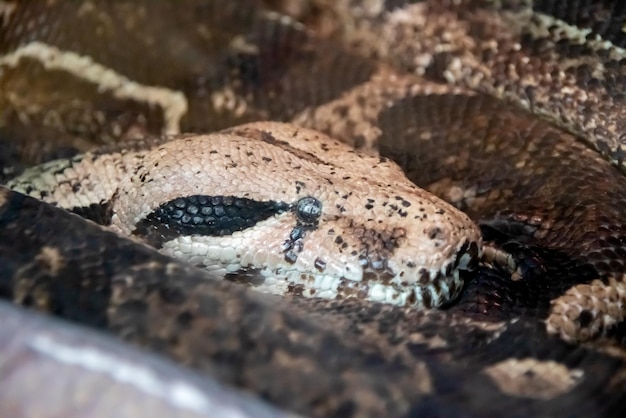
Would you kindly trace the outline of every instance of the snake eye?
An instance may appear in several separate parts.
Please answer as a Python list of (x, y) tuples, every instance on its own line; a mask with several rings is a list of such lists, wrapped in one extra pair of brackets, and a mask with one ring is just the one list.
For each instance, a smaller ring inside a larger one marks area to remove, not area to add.
[(322, 211), (322, 203), (317, 199), (313, 197), (304, 197), (299, 200), (296, 204), (295, 209), (295, 214), (299, 221), (306, 225), (310, 225), (316, 223), (320, 216)]

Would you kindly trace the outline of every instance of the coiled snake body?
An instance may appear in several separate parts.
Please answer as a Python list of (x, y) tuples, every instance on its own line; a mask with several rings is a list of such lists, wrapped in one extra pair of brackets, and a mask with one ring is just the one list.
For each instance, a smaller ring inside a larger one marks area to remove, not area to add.
[[(0, 406), (16, 417), (44, 409), (63, 414), (110, 414), (115, 407), (140, 415), (146, 398), (164, 415), (286, 414), (213, 382), (247, 389), (284, 411), (316, 416), (615, 416), (624, 411), (625, 224), (621, 145), (624, 80), (621, 5), (603, 2), (565, 7), (565, 3), (534, 1), (388, 2), (251, 2), (119, 3), (85, 1), (80, 3), (1, 3), (3, 18), (0, 34), (0, 129), (7, 186), (0, 195), (0, 274), (2, 295), (12, 301), (117, 335), (128, 342), (167, 356), (210, 377), (201, 377), (151, 357), (130, 367), (139, 354), (97, 336), (38, 318), (6, 306), (0, 339), (6, 358), (0, 365), (8, 378), (0, 384)], [(34, 363), (39, 362), (64, 379), (57, 396), (37, 396)], [(61, 206), (117, 230), (107, 231), (53, 206)], [(230, 281), (260, 286), (286, 297), (262, 295)], [(173, 256), (187, 255), (185, 264), (135, 241), (144, 241)], [(318, 131), (361, 149), (359, 154)], [(219, 272), (197, 269), (217, 262)], [(415, 183), (450, 203), (419, 190)], [(486, 241), (482, 264), (475, 265)]]

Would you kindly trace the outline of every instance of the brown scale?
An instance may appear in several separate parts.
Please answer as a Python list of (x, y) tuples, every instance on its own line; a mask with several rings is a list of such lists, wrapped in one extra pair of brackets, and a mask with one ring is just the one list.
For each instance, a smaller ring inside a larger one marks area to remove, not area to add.
[[(605, 286), (613, 279), (620, 283), (626, 270), (624, 259), (626, 252), (626, 214), (623, 209), (625, 204), (626, 179), (617, 169), (579, 141), (520, 109), (483, 96), (418, 96), (399, 101), (380, 114), (379, 121), (384, 133), (379, 140), (382, 154), (397, 160), (415, 183), (453, 203), (481, 224), (486, 238), (495, 239), (513, 251), (530, 269), (526, 276), (533, 278), (533, 262), (537, 270), (549, 269), (548, 278), (510, 283), (512, 293), (538, 294), (528, 303), (546, 314), (551, 300), (562, 295), (570, 286), (587, 284), (598, 278)], [(583, 318), (592, 312), (595, 317), (614, 309), (601, 306), (602, 302), (569, 301), (582, 307), (570, 320), (582, 328), (600, 325)], [(577, 333), (569, 325), (559, 332), (569, 339)], [(594, 289), (583, 286), (578, 290), (591, 296)], [(596, 289), (599, 300), (603, 300), (604, 287)], [(594, 331), (591, 335), (610, 331), (602, 328)], [(591, 337), (584, 330), (580, 333), (584, 339)], [(618, 314), (617, 323), (622, 320), (624, 314)], [(523, 304), (524, 297), (515, 302)], [(529, 286), (526, 290), (514, 289)], [(459, 149), (451, 154), (450, 149)], [(615, 296), (622, 301), (624, 296)]]
[[(531, 322), (483, 322), (449, 312), (436, 311), (420, 312), (354, 300), (331, 301), (296, 298), (281, 301), (245, 291), (240, 285), (208, 278), (207, 273), (171, 260), (147, 247), (122, 238), (59, 209), (3, 189), (0, 194), (0, 290), (3, 297), (109, 333), (142, 348), (166, 356), (226, 383), (257, 393), (281, 409), (315, 417), (439, 416), (502, 416), (511, 410), (522, 411), (521, 416), (552, 416), (573, 415), (611, 417), (624, 413), (623, 396), (626, 384), (620, 374), (626, 366), (625, 360), (562, 342)], [(78, 375), (61, 366), (58, 387), (81, 387), (79, 405), (71, 393), (60, 398), (59, 409), (72, 416), (93, 416), (79, 408), (104, 401), (102, 386), (85, 385), (85, 379), (102, 372), (83, 367)], [(534, 364), (532, 368), (518, 384), (521, 395), (497, 390), (505, 381), (489, 378), (490, 370), (508, 370), (504, 365), (517, 359)], [(0, 403), (0, 410), (14, 405), (48, 407), (42, 394), (32, 392), (32, 377), (27, 385), (0, 385), (0, 397), (9, 395), (12, 402)], [(542, 382), (544, 368), (556, 365), (569, 371), (566, 376), (583, 376), (572, 389), (559, 382)], [(0, 365), (11, 369), (6, 378), (35, 373), (25, 355), (33, 349), (19, 350), (21, 360)], [(0, 334), (0, 347), (14, 348), (16, 335)], [(29, 396), (10, 396), (14, 388), (24, 388)], [(119, 387), (122, 381), (107, 379), (107, 390)], [(51, 222), (48, 228), (30, 228), (31, 223)], [(142, 359), (133, 362), (149, 370), (154, 366)], [(83, 335), (82, 343), (95, 343), (91, 335)], [(61, 343), (68, 341), (60, 336), (54, 339)]]
[[(188, 108), (178, 124), (179, 132), (208, 132), (255, 120), (287, 120), (305, 108), (327, 102), (369, 78), (374, 68), (372, 63), (362, 58), (347, 55), (333, 43), (312, 45), (313, 40), (302, 26), (290, 21), (280, 21), (254, 0), (226, 5), (219, 1), (202, 1), (190, 0), (182, 8), (166, 2), (155, 6), (150, 2), (132, 4), (92, 1), (75, 12), (75, 5), (60, 2), (21, 5), (14, 10), (8, 5), (7, 23), (0, 27), (0, 54), (10, 53), (30, 42), (36, 41), (86, 57), (126, 78), (147, 86), (159, 86), (186, 95)], [(109, 93), (99, 91), (99, 86), (65, 71), (44, 69), (36, 59), (22, 59), (17, 67), (7, 66), (0, 78), (0, 136), (18, 149), (18, 160), (33, 164), (62, 155), (84, 151), (95, 144), (112, 143), (130, 138), (163, 134), (165, 128), (164, 109), (149, 98), (122, 100)], [(37, 30), (23, 31), (24, 25), (36, 25)], [(324, 82), (324, 89), (315, 88), (318, 82)], [(23, 141), (33, 136), (34, 131), (38, 140)], [(142, 56), (141, 65), (137, 65), (136, 56)], [(44, 150), (32, 156), (42, 145)]]
[[(615, 164), (624, 167), (626, 143), (623, 133), (626, 129), (624, 118), (626, 86), (625, 56), (623, 51), (625, 15), (621, 3), (612, 1), (527, 1), (507, 0), (495, 2), (487, 0), (372, 1), (364, 14), (362, 1), (339, 0), (326, 5), (331, 9), (324, 16), (349, 48), (370, 57), (383, 57), (397, 68), (426, 77), (431, 80), (462, 86), (514, 102), (581, 136)], [(324, 4), (323, 0), (313, 0), (313, 4)]]
[[(624, 179), (593, 152), (553, 128), (497, 101), (447, 96), (396, 103), (378, 122), (389, 129), (381, 142), (415, 152), (413, 160), (400, 158), (412, 177), (489, 224), (501, 236), (512, 238), (522, 258), (548, 264), (550, 276), (513, 283), (496, 270), (481, 268), (458, 305), (445, 312), (414, 312), (353, 302), (296, 301), (306, 312), (277, 309), (227, 285), (199, 281), (198, 273), (186, 267), (166, 265), (163, 257), (46, 207), (12, 194), (0, 193), (0, 275), (4, 297), (26, 296), (17, 301), (49, 309), (64, 318), (105, 329), (126, 339), (258, 393), (281, 407), (316, 416), (472, 416), (502, 416), (515, 409), (522, 416), (576, 415), (613, 417), (624, 413), (624, 357), (610, 357), (584, 347), (568, 345), (546, 333), (542, 323), (525, 319), (545, 318), (549, 301), (575, 283), (592, 283), (583, 291), (599, 295), (607, 290), (592, 281), (599, 276), (602, 284), (624, 272)], [(76, 19), (74, 2), (25, 3), (0, 28), (0, 52), (4, 53), (27, 39), (44, 40), (75, 51), (86, 52), (132, 78), (191, 92), (191, 112), (182, 122), (182, 130), (212, 129), (256, 118), (277, 117), (288, 107), (293, 112), (330, 100), (369, 77), (374, 69), (368, 61), (334, 53), (341, 49), (331, 44), (312, 50), (299, 29), (289, 26), (264, 26), (255, 9), (219, 1), (186, 8), (160, 2), (146, 17), (128, 11), (128, 6), (92, 1), (96, 8)], [(585, 380), (570, 393), (547, 401), (502, 395), (480, 368), (511, 357), (547, 358), (584, 371)], [(27, 84), (37, 65), (29, 63), (22, 73), (7, 70), (0, 81), (0, 134), (17, 143), (32, 134), (19, 125), (25, 110), (6, 101), (6, 87), (22, 86), (13, 94), (26, 95), (25, 85), (44, 98), (65, 103), (75, 92), (61, 89), (54, 74), (35, 85)], [(479, 48), (469, 54), (501, 71), (516, 64), (516, 75), (531, 77), (541, 68), (553, 77), (554, 67), (520, 66), (525, 54), (533, 56), (532, 65), (553, 59), (555, 51), (539, 54), (551, 41), (527, 37), (503, 39), (497, 50)], [(456, 10), (445, 14), (450, 2), (432, 1), (423, 3), (445, 18), (428, 18), (438, 35), (458, 28), (458, 16), (473, 19), (470, 26), (461, 25), (464, 40), (482, 31), (484, 37), (506, 32), (491, 12), (482, 14), (485, 1), (455, 1)], [(586, 87), (593, 95), (587, 110), (621, 109), (621, 78), (593, 79), (585, 65), (567, 71), (567, 86)], [(120, 114), (116, 109), (129, 109), (128, 104), (103, 100), (97, 104), (119, 119), (108, 118), (123, 133), (161, 133), (162, 113), (138, 102), (136, 111)], [(497, 79), (496, 85), (531, 109), (578, 109), (576, 100), (552, 100), (548, 92)], [(206, 103), (208, 93), (226, 85), (234, 86), (234, 104), (246, 103), (244, 114), (234, 115)], [(100, 133), (97, 116), (67, 112), (67, 126), (81, 133)], [(73, 280), (59, 281), (41, 249), (47, 243), (62, 249), (66, 266), (59, 273)], [(439, 80), (455, 54), (437, 54), (426, 75)], [(620, 157), (610, 126), (611, 117), (593, 135), (607, 140), (604, 152)], [(233, 30), (215, 38), (215, 46), (205, 36), (218, 6), (222, 25)], [(30, 115), (35, 132), (41, 126), (43, 140), (68, 135), (44, 125), (45, 114)], [(241, 32), (262, 51), (258, 56), (232, 40)], [(18, 32), (18, 25), (28, 23), (43, 7), (38, 31)], [(441, 40), (407, 31), (413, 40), (437, 46)], [(590, 114), (584, 111), (572, 129), (585, 130)], [(383, 46), (386, 39), (366, 24), (367, 33)], [(273, 77), (275, 66), (294, 63), (281, 77)], [(491, 315), (487, 323), (472, 319), (472, 310)], [(59, 147), (87, 146), (72, 136)], [(218, 56), (229, 70), (216, 69), (208, 60)], [(522, 53), (514, 55), (509, 48), (522, 38)], [(39, 221), (51, 221), (50, 228), (30, 228)], [(398, 53), (391, 61), (400, 57), (413, 61), (415, 54)], [(392, 37), (392, 44), (401, 50), (407, 43)], [(151, 50), (153, 42), (177, 47)], [(135, 55), (145, 56), (144, 65), (135, 67)], [(469, 65), (470, 86), (478, 69)], [(403, 1), (380, 1), (396, 9)], [(491, 77), (477, 87), (491, 89)], [(117, 278), (111, 286), (103, 271)], [(588, 314), (581, 314), (580, 323), (588, 322)], [(574, 47), (561, 43), (563, 53)], [(266, 52), (283, 45), (278, 54)], [(583, 16), (585, 8), (571, 7)]]

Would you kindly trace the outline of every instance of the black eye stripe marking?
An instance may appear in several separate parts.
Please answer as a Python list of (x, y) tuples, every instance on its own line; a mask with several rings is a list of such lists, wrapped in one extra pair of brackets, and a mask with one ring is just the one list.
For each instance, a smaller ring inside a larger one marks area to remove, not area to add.
[(174, 239), (181, 235), (223, 236), (252, 227), (259, 222), (272, 216), (290, 210), (290, 205), (284, 202), (268, 201), (257, 201), (249, 199), (230, 196), (215, 196), (193, 195), (175, 199), (161, 205), (139, 222), (132, 234), (141, 237), (149, 244), (157, 248), (161, 248), (164, 242)]

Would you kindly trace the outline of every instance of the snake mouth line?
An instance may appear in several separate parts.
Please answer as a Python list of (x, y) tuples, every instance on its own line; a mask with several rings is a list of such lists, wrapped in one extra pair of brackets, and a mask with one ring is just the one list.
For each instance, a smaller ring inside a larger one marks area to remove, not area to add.
[(292, 271), (262, 269), (257, 272), (265, 278), (248, 284), (260, 291), (272, 293), (276, 293), (276, 289), (281, 293), (290, 294), (307, 297), (315, 297), (327, 299), (339, 299), (356, 298), (376, 302), (419, 309), (435, 308), (455, 298), (461, 290), (463, 284), (459, 269), (452, 271), (450, 275), (444, 276), (440, 270), (432, 276), (436, 278), (429, 284), (413, 283), (386, 283), (371, 281), (355, 281), (342, 277), (320, 274), (310, 274)]
[[(217, 257), (204, 258), (206, 254), (211, 252), (210, 247), (189, 237), (181, 237), (181, 243), (176, 247), (182, 254), (172, 253), (175, 257), (185, 259), (192, 264), (204, 269), (214, 271), (225, 276), (227, 280), (239, 283), (261, 292), (279, 295), (293, 295), (329, 299), (343, 299), (354, 298), (416, 309), (427, 309), (440, 307), (454, 300), (459, 294), (463, 286), (463, 280), (460, 276), (461, 270), (473, 270), (482, 254), (480, 242), (465, 240), (457, 248), (455, 254), (432, 268), (421, 267), (411, 262), (400, 263), (392, 258), (379, 263), (361, 263), (362, 273), (349, 275), (330, 273), (329, 269), (312, 271), (300, 268), (293, 264), (272, 265), (266, 262), (256, 263), (251, 259), (247, 260), (230, 253), (219, 261)], [(192, 256), (192, 246), (200, 255)]]
[(313, 273), (282, 268), (230, 266), (227, 275), (229, 280), (244, 284), (264, 293), (283, 294), (330, 299), (342, 299), (353, 298), (417, 309), (437, 308), (455, 299), (463, 288), (463, 281), (460, 277), (461, 270), (472, 270), (480, 257), (479, 245), (465, 242), (455, 258), (437, 269), (428, 270), (424, 268), (418, 269), (419, 279), (411, 281), (407, 279), (404, 271), (393, 274), (388, 271), (382, 273), (369, 270), (363, 274), (364, 279), (358, 280), (317, 272)]
[(425, 285), (419, 283), (411, 284), (397, 284), (367, 283), (355, 282), (350, 280), (340, 279), (337, 291), (339, 297), (344, 294), (348, 297), (354, 296), (375, 302), (421, 309), (434, 308), (438, 307), (450, 300), (454, 299), (460, 290), (463, 283), (459, 276), (461, 272), (457, 269), (447, 276), (436, 275), (437, 280), (434, 280), (431, 284)]

